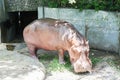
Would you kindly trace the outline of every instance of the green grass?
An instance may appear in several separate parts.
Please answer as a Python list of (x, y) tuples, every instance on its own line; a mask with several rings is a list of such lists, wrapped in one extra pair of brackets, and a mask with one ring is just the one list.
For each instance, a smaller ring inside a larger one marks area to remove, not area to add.
[(40, 61), (44, 64), (47, 69), (48, 73), (50, 71), (61, 71), (68, 70), (72, 70), (71, 67), (72, 69), (71, 64), (69, 60), (69, 56), (67, 55), (65, 56), (65, 60), (66, 64), (59, 64), (59, 60), (57, 55), (45, 54), (44, 55), (40, 55), (39, 58)]
[(65, 65), (63, 64), (59, 64), (58, 58), (54, 58), (50, 63), (48, 66), (48, 71), (58, 71), (71, 70), (71, 65), (69, 61), (68, 62), (67, 60)]
[[(65, 55), (65, 60), (66, 64), (65, 65), (63, 64), (59, 64), (59, 60), (57, 54), (53, 55), (55, 54), (44, 54), (39, 56), (39, 60), (44, 64), (48, 72), (49, 71), (62, 71), (67, 70), (71, 71), (72, 69), (71, 64), (69, 58), (69, 56), (67, 55)], [(92, 62), (92, 64), (93, 66), (97, 64), (98, 62), (102, 61), (102, 59), (98, 57), (95, 57), (91, 56), (90, 58)]]
[(117, 68), (119, 71), (120, 69), (120, 61), (116, 59), (116, 60), (107, 59), (107, 63), (108, 62), (110, 66)]
[(92, 64), (93, 65), (95, 65), (103, 59), (96, 57), (90, 57)]

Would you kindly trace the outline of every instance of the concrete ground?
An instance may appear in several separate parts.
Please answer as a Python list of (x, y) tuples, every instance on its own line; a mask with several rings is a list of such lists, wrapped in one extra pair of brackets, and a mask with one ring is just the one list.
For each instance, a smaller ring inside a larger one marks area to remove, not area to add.
[(8, 51), (6, 48), (6, 44), (0, 44), (0, 80), (44, 80), (45, 76), (45, 68), (42, 63), (40, 63), (37, 59), (33, 59), (32, 57), (21, 54), (17, 51)]
[[(46, 80), (120, 80), (120, 70), (116, 68), (119, 67), (120, 69), (120, 57), (119, 60), (119, 65), (115, 65), (114, 66), (113, 61), (118, 59), (115, 58), (117, 57), (108, 53), (105, 55), (100, 55), (102, 56), (96, 55), (102, 52), (98, 51), (91, 51), (92, 54), (94, 54), (93, 56), (101, 57), (102, 60), (96, 64), (94, 66), (93, 64), (93, 69), (94, 71), (90, 74), (91, 73), (86, 73), (76, 74), (70, 71), (66, 70), (62, 72), (57, 71), (55, 72), (48, 72), (49, 75), (47, 76)], [(92, 53), (94, 52), (99, 52), (96, 54)]]
[[(36, 61), (29, 56), (29, 53), (27, 48), (25, 44), (23, 43), (19, 44), (14, 44), (14, 51), (10, 51), (6, 50), (6, 49), (5, 45), (1, 44), (0, 46), (2, 45), (2, 47), (0, 47), (0, 73), (0, 80), (41, 80), (45, 77), (45, 80), (120, 80), (120, 56), (116, 55), (116, 53), (112, 53), (112, 54), (108, 52), (103, 51), (91, 50), (90, 53), (91, 54), (90, 57), (99, 58), (102, 60), (93, 65), (93, 69), (94, 71), (90, 74), (91, 73), (86, 73), (76, 74), (72, 71), (67, 69), (63, 71), (52, 71), (48, 72), (47, 69), (47, 65), (50, 63), (44, 64), (43, 64), (45, 67), (47, 72), (45, 76), (45, 72), (43, 65), (41, 69), (41, 66), (38, 67), (38, 64), (41, 62)], [(43, 51), (38, 51), (39, 56), (40, 55), (46, 53), (46, 54), (49, 52)], [(34, 76), (35, 76), (40, 79), (34, 79), (33, 75)], [(57, 55), (56, 52), (50, 52), (53, 53), (56, 55)], [(29, 78), (26, 78), (26, 75), (29, 76)], [(15, 55), (18, 54), (19, 52), (19, 55)], [(41, 78), (38, 77), (43, 77)], [(5, 53), (5, 57), (4, 55)], [(37, 71), (39, 72), (36, 72)], [(16, 78), (17, 76), (17, 79)], [(12, 79), (13, 78), (15, 79)]]
[[(103, 51), (93, 50), (91, 50), (90, 53), (90, 55), (91, 53), (90, 58), (93, 58), (96, 60), (93, 62), (97, 61), (96, 59), (98, 59), (99, 57), (100, 61), (95, 63), (94, 65), (93, 63), (93, 70), (94, 70), (91, 74), (89, 73), (82, 73), (76, 74), (72, 71), (74, 70), (70, 70), (66, 69), (61, 71), (50, 71), (52, 72), (47, 71), (46, 79), (44, 80), (120, 80), (120, 56), (116, 55), (116, 53), (111, 53)], [(47, 66), (49, 63), (47, 65), (45, 64), (44, 64), (46, 68), (48, 68)], [(44, 53), (43, 51), (41, 54)]]

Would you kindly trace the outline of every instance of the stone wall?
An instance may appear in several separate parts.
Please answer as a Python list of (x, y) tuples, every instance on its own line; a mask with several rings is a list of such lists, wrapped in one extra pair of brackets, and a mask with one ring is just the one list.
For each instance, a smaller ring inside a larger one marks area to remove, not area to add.
[(1, 22), (5, 21), (6, 15), (5, 16), (5, 11), (4, 0), (0, 0), (0, 22)]
[[(2, 31), (2, 29), (4, 26), (3, 25), (7, 18), (8, 18), (6, 14), (5, 4), (3, 3), (5, 3), (4, 0), (0, 0), (0, 44), (2, 42), (5, 37), (5, 35), (2, 36), (2, 33), (5, 33), (5, 30)], [(2, 37), (2, 38), (1, 39), (1, 37)]]
[(73, 24), (79, 31), (80, 32), (89, 40), (90, 46), (92, 48), (99, 49), (103, 50), (112, 51), (119, 53), (120, 37), (119, 39), (120, 35), (119, 31), (120, 27), (120, 13), (116, 12), (97, 11), (93, 10), (86, 10), (80, 11), (77, 9), (72, 9), (58, 8), (60, 9), (56, 8), (49, 8), (45, 7), (43, 11), (43, 9), (44, 8), (40, 7), (38, 9), (38, 18), (48, 17), (53, 18), (65, 20)]
[(41, 6), (42, 2), (42, 0), (5, 0), (6, 6), (6, 8), (8, 12), (19, 11), (37, 11), (37, 7), (40, 6)]

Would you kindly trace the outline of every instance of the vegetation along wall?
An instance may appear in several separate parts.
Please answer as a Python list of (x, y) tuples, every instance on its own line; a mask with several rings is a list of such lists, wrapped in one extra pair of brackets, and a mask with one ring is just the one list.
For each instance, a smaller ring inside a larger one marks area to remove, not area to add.
[(91, 9), (79, 11), (79, 9), (71, 9), (67, 8), (69, 9), (63, 8), (49, 8), (45, 7), (44, 9), (41, 7), (39, 7), (38, 10), (38, 18), (48, 17), (53, 18), (65, 20), (71, 23), (77, 28), (79, 32), (83, 34), (89, 41), (91, 49), (92, 48), (99, 49), (103, 50), (112, 51), (116, 52), (120, 54), (120, 24), (120, 12), (111, 12), (99, 10), (100, 11), (93, 10), (89, 10)]

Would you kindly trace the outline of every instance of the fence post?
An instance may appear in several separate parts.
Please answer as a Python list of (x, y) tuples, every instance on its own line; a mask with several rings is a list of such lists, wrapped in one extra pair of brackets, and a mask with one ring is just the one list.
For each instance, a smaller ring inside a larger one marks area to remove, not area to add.
[(43, 5), (42, 10), (43, 18), (45, 18), (45, 12), (44, 7)]
[(42, 3), (42, 14), (44, 19), (45, 17), (45, 8), (43, 7), (45, 7), (44, 3), (46, 2), (43, 0)]
[(88, 29), (89, 29), (87, 24), (85, 24), (85, 36), (86, 40), (88, 37), (87, 32), (88, 34)]
[[(118, 21), (119, 29), (118, 30), (119, 32), (119, 36), (118, 41), (119, 39), (119, 45), (118, 46), (119, 48), (118, 47), (119, 50), (118, 51), (119, 57), (120, 55), (120, 24), (119, 20), (120, 22), (120, 18)], [(120, 13), (119, 12), (115, 12), (117, 13), (117, 18), (118, 18), (120, 17)]]

